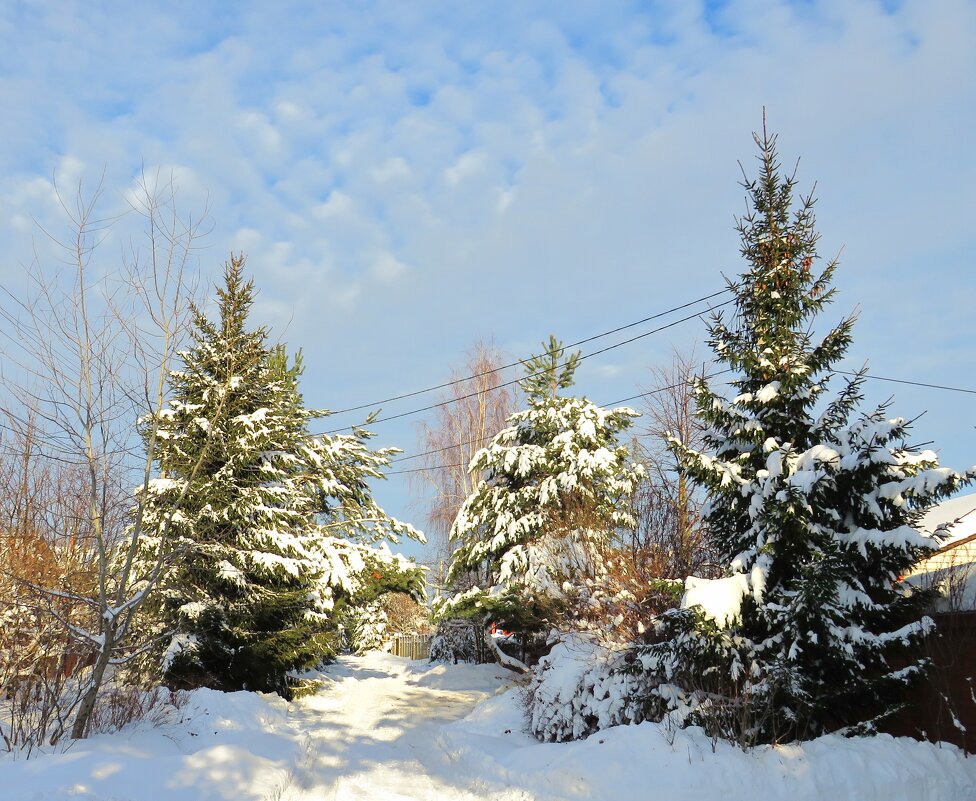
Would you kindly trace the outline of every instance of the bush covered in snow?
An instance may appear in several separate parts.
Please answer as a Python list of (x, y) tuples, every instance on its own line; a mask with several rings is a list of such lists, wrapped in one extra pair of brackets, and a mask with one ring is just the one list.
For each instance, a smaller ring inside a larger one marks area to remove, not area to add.
[(599, 644), (595, 637), (584, 635), (573, 635), (562, 638), (537, 665), (526, 696), (526, 712), (530, 732), (539, 739), (548, 742), (560, 742), (579, 739), (611, 726), (642, 721), (645, 717), (643, 702), (648, 690), (646, 677), (629, 670), (629, 661), (633, 655), (630, 649), (614, 650)]
[(455, 663), (462, 662), (478, 664), (495, 661), (495, 657), (487, 644), (483, 625), (479, 620), (461, 619), (446, 619), (439, 622), (430, 643), (429, 651), (430, 661)]

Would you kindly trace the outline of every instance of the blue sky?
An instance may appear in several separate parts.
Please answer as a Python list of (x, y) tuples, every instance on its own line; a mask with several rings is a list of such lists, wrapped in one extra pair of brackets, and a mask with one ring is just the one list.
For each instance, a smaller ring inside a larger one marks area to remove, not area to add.
[[(0, 9), (0, 237), (0, 280), (15, 291), (39, 224), (58, 224), (51, 183), (93, 185), (105, 170), (106, 205), (118, 209), (141, 168), (175, 176), (184, 210), (209, 208), (214, 225), (198, 264), (206, 282), (216, 277), (229, 251), (245, 250), (260, 292), (254, 318), (307, 356), (304, 390), (309, 405), (340, 408), (439, 383), (475, 340), (488, 337), (514, 357), (530, 353), (549, 332), (576, 340), (709, 293), (741, 268), (732, 216), (744, 209), (738, 161), (751, 170), (763, 105), (788, 162), (799, 156), (801, 186), (817, 184), (822, 255), (842, 254), (838, 298), (827, 319), (861, 307), (850, 366), (867, 360), (876, 374), (976, 388), (976, 353), (971, 342), (976, 242), (976, 165), (972, 145), (976, 121), (976, 3), (957, 0), (907, 2), (775, 2), (732, 0), (720, 3), (188, 3), (4, 3)], [(952, 467), (976, 462), (976, 413), (972, 396), (879, 384), (871, 386), (872, 401), (895, 395), (894, 412), (919, 419), (917, 440), (932, 440)], [(600, 403), (627, 397), (649, 382), (648, 367), (700, 338), (702, 326), (691, 323), (583, 363), (579, 389)], [(423, 525), (402, 478), (377, 486), (377, 498), (389, 511)], [(415, 423), (411, 419), (377, 426), (377, 442), (416, 451)], [(391, 414), (423, 404), (410, 402), (385, 409)], [(357, 422), (347, 415), (328, 425)]]

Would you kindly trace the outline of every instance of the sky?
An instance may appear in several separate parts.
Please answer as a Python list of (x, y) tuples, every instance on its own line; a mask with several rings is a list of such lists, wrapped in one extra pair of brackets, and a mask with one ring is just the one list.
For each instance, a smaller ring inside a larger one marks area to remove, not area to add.
[[(52, 2), (0, 5), (0, 283), (16, 295), (43, 228), (64, 226), (53, 185), (91, 190), (102, 179), (106, 214), (121, 211), (140, 174), (174, 180), (183, 214), (208, 213), (210, 226), (196, 260), (203, 284), (212, 285), (229, 253), (243, 251), (259, 292), (252, 319), (305, 356), (304, 396), (309, 406), (342, 409), (441, 383), (477, 340), (490, 340), (513, 359), (531, 354), (551, 332), (571, 343), (714, 292), (743, 269), (733, 217), (745, 211), (742, 170), (755, 175), (753, 135), (766, 115), (788, 165), (798, 159), (799, 186), (817, 191), (821, 255), (841, 255), (837, 300), (825, 314), (825, 325), (858, 308), (860, 317), (846, 368), (868, 364), (873, 374), (976, 390), (976, 351), (971, 342), (976, 246), (976, 83), (976, 3), (963, 0), (621, 3)], [(944, 462), (959, 469), (976, 462), (976, 399), (972, 395), (872, 381), (868, 401), (893, 398), (892, 413), (917, 419), (914, 437), (939, 449)], [(707, 356), (701, 322), (694, 320), (583, 362), (578, 390), (600, 404), (630, 397), (651, 383), (650, 366), (667, 362), (672, 346)], [(376, 498), (389, 512), (424, 527), (423, 508), (402, 474), (376, 485)], [(376, 443), (418, 451), (417, 415), (375, 425)], [(125, 243), (125, 221), (103, 243), (100, 257), (110, 266)], [(384, 407), (384, 414), (402, 413), (437, 400), (430, 394)], [(361, 421), (358, 411), (329, 418), (331, 428)]]

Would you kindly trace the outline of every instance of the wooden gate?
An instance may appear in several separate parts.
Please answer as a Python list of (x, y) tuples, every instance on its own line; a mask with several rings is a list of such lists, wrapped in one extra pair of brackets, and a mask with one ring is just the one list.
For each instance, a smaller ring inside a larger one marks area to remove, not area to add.
[(429, 648), (431, 639), (431, 635), (411, 634), (399, 634), (394, 637), (391, 650), (392, 655), (403, 657), (410, 659), (425, 659), (429, 657)]

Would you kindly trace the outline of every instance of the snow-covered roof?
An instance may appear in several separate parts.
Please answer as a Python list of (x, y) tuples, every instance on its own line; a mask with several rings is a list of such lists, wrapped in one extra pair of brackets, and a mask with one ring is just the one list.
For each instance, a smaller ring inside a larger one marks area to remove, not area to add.
[(959, 544), (963, 540), (976, 535), (976, 493), (970, 493), (945, 500), (928, 511), (921, 519), (917, 527), (925, 533), (932, 534), (937, 530), (939, 526), (948, 524), (945, 532), (949, 537), (943, 540), (940, 547), (944, 548)]
[(934, 609), (938, 611), (976, 610), (976, 493), (971, 493), (946, 500), (934, 507), (922, 517), (917, 526), (923, 533), (932, 534), (944, 526), (940, 533), (948, 535), (939, 543), (939, 551), (921, 562), (906, 581), (910, 585), (936, 588), (941, 596), (936, 602)]

